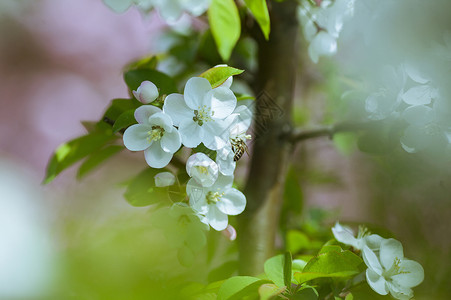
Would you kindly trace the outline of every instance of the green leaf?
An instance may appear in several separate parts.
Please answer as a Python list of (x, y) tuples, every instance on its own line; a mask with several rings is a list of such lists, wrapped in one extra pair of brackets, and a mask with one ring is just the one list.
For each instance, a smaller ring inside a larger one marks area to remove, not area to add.
[(316, 300), (319, 298), (319, 294), (317, 290), (313, 287), (308, 285), (302, 285), (302, 287), (293, 295), (291, 299), (296, 300)]
[(257, 21), (267, 41), (269, 39), (270, 27), (270, 18), (266, 0), (246, 0), (244, 1), (246, 5), (250, 10), (254, 17)]
[(271, 282), (268, 280), (264, 280), (259, 278), (247, 276), (235, 276), (225, 281), (220, 288), (218, 294), (218, 300), (238, 300), (242, 299), (246, 296), (254, 295), (258, 297), (258, 288), (262, 285)]
[(135, 109), (131, 109), (124, 112), (118, 117), (113, 126), (113, 133), (115, 133), (123, 129), (128, 127), (133, 124), (136, 124), (137, 122), (135, 119), (134, 115)]
[(215, 67), (208, 70), (203, 73), (198, 77), (201, 77), (206, 78), (210, 83), (213, 89), (219, 86), (225, 82), (230, 76), (233, 76), (238, 75), (244, 72), (244, 70), (242, 70), (227, 66), (218, 66), (220, 67)]
[(119, 145), (112, 145), (104, 148), (90, 155), (83, 163), (80, 167), (77, 174), (77, 178), (80, 179), (82, 178), (86, 175), (96, 167), (98, 166), (109, 158), (120, 152), (120, 151), (124, 149), (124, 147)]
[(208, 281), (211, 282), (222, 280), (231, 277), (238, 269), (238, 265), (239, 267), (238, 261), (229, 261), (212, 270), (208, 275)]
[(241, 32), (241, 25), (238, 10), (234, 1), (232, 0), (212, 0), (211, 4), (208, 11), (209, 24), (214, 38), (218, 48), (218, 51), (223, 60), (227, 61), (230, 57), (233, 49), (239, 39)]
[(133, 206), (140, 207), (147, 206), (165, 201), (169, 201), (168, 190), (167, 188), (160, 188), (155, 186), (155, 182), (154, 177), (158, 173), (166, 171), (165, 169), (158, 169), (148, 168), (139, 174), (131, 180), (124, 194), (125, 199)]
[(58, 147), (51, 158), (47, 167), (45, 179), (43, 183), (46, 184), (50, 183), (58, 174), (75, 163), (101, 148), (110, 141), (117, 139), (117, 137), (105, 132), (94, 132), (80, 137), (63, 144)]
[(150, 57), (145, 57), (129, 64), (126, 68), (127, 71), (141, 69), (155, 69), (157, 66), (158, 60), (156, 56), (148, 56)]
[(312, 279), (330, 277), (349, 277), (357, 274), (361, 272), (360, 266), (363, 262), (361, 258), (349, 251), (342, 251), (339, 246), (324, 246), (318, 255), (311, 259), (304, 268), (302, 272), (297, 272), (293, 275), (300, 285), (301, 284)]
[(283, 275), (284, 281), (284, 285), (288, 287), (289, 290), (291, 290), (292, 272), (292, 257), (290, 252), (285, 252), (284, 256)]
[(265, 261), (264, 266), (264, 271), (268, 278), (272, 281), (278, 286), (281, 287), (285, 286), (284, 273), (284, 266), (285, 256), (283, 254), (272, 257)]
[(160, 95), (167, 95), (173, 93), (178, 93), (177, 87), (175, 82), (172, 78), (165, 74), (155, 70), (147, 69), (138, 69), (136, 70), (132, 70), (124, 73), (124, 80), (131, 91), (132, 90), (136, 90), (140, 85), (144, 81), (150, 81), (154, 83), (158, 87)]
[(259, 287), (258, 291), (260, 298), (260, 300), (268, 300), (285, 292), (286, 288), (287, 287), (279, 287), (273, 284), (264, 284)]
[(121, 115), (125, 112), (130, 110), (134, 110), (142, 104), (135, 99), (134, 100), (130, 99), (115, 99), (113, 100), (112, 100), (110, 105), (107, 109), (103, 116), (102, 121), (106, 122), (112, 126), (114, 125), (114, 123), (119, 117)]

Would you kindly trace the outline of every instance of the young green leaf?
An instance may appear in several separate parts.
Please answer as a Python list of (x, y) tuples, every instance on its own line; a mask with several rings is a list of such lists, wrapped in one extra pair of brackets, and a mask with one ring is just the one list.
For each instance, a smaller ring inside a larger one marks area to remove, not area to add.
[(258, 291), (260, 298), (260, 300), (267, 300), (274, 299), (273, 297), (277, 296), (285, 292), (286, 291), (286, 287), (279, 287), (274, 284), (264, 284), (259, 287)]
[(319, 254), (310, 260), (304, 268), (302, 272), (297, 272), (293, 275), (299, 284), (300, 284), (313, 279), (328, 277), (349, 277), (357, 274), (362, 271), (360, 267), (363, 261), (360, 257), (349, 251), (342, 251), (339, 246), (326, 246), (321, 250)]
[(225, 82), (230, 76), (233, 76), (238, 75), (244, 72), (244, 70), (242, 70), (227, 66), (218, 66), (220, 67), (215, 67), (208, 70), (203, 73), (198, 77), (201, 77), (206, 78), (210, 83), (213, 89), (219, 86)]
[(258, 288), (262, 285), (271, 282), (268, 280), (264, 280), (259, 278), (247, 276), (236, 276), (230, 278), (223, 283), (219, 290), (217, 300), (238, 300), (242, 299), (247, 296), (252, 296), (250, 295), (258, 296)]
[(266, 0), (245, 0), (244, 2), (251, 12), (258, 23), (267, 41), (269, 39), (270, 29), (270, 18)]
[(136, 70), (132, 70), (124, 73), (124, 80), (131, 91), (132, 90), (137, 90), (137, 89), (143, 81), (150, 81), (154, 83), (158, 87), (160, 95), (166, 95), (178, 92), (177, 87), (175, 82), (172, 78), (167, 75), (156, 70), (148, 69), (138, 69)]
[(285, 252), (284, 257), (283, 273), (284, 277), (284, 285), (290, 290), (291, 290), (292, 272), (292, 257), (290, 252)]
[(128, 110), (124, 112), (118, 117), (113, 126), (113, 133), (115, 133), (123, 129), (128, 127), (133, 124), (137, 123), (136, 119), (135, 121), (134, 113), (135, 111), (133, 108), (132, 110)]
[(78, 179), (81, 179), (96, 167), (98, 166), (109, 158), (120, 152), (120, 151), (124, 149), (124, 147), (119, 145), (110, 145), (92, 154), (83, 162), (78, 171), (77, 176)]
[(140, 207), (147, 206), (165, 201), (169, 201), (169, 197), (168, 195), (167, 188), (160, 188), (155, 186), (155, 181), (154, 177), (159, 173), (164, 171), (164, 169), (159, 169), (147, 168), (131, 180), (124, 194), (125, 199), (133, 206)]
[(125, 112), (131, 110), (135, 111), (134, 110), (141, 105), (141, 103), (134, 99), (113, 99), (110, 105), (107, 109), (103, 116), (102, 121), (109, 123), (111, 125), (115, 124), (114, 123), (119, 117), (121, 115)]
[(264, 266), (264, 271), (268, 278), (272, 281), (278, 286), (281, 287), (285, 286), (284, 273), (284, 266), (285, 256), (283, 254), (272, 257), (265, 261)]
[(117, 139), (117, 137), (105, 132), (93, 132), (70, 141), (59, 146), (56, 150), (51, 158), (47, 167), (45, 179), (44, 180), (44, 184), (50, 183), (58, 174), (75, 163), (101, 148), (107, 143)]
[(223, 60), (227, 61), (230, 57), (233, 49), (239, 39), (241, 32), (241, 25), (238, 10), (234, 1), (232, 0), (212, 0), (208, 12), (208, 16), (211, 30), (218, 48), (218, 51)]

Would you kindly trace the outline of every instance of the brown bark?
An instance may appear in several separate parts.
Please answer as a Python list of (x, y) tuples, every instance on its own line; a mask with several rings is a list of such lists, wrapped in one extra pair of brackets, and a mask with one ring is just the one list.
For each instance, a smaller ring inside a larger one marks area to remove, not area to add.
[(298, 54), (296, 47), (296, 43), (298, 35), (298, 26), (296, 16), (296, 1), (288, 0), (281, 3), (274, 1), (269, 2), (271, 18), (271, 34), (268, 42), (261, 37), (257, 39), (259, 52), (258, 56), (259, 68), (254, 91), (261, 96), (257, 97), (256, 106), (255, 133), (252, 157), (247, 183), (244, 191), (248, 201), (246, 210), (239, 218), (240, 274), (255, 275), (262, 272), (264, 261), (274, 254), (275, 240), (279, 223), (280, 212), (282, 205), (284, 181), (291, 147), (290, 138), (292, 124), (291, 120)]

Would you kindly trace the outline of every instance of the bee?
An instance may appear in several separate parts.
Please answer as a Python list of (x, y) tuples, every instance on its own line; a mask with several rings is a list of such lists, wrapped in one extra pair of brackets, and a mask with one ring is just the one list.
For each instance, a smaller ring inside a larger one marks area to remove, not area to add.
[(233, 139), (231, 140), (232, 150), (234, 153), (234, 160), (235, 162), (239, 160), (246, 151), (247, 156), (248, 154), (249, 156), (248, 148), (245, 140), (240, 138), (236, 138), (238, 139)]

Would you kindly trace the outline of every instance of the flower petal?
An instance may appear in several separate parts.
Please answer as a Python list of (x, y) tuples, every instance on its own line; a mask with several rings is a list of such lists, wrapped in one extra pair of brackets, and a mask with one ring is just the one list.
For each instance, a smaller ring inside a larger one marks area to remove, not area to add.
[(365, 245), (363, 248), (362, 255), (363, 258), (365, 263), (368, 267), (370, 269), (377, 274), (380, 275), (382, 274), (382, 267), (376, 255), (369, 247)]
[(186, 191), (189, 198), (189, 203), (192, 209), (196, 211), (197, 213), (202, 214), (206, 214), (208, 211), (208, 205), (206, 199), (206, 195), (208, 191), (207, 189), (203, 187), (195, 180), (191, 178), (188, 182), (186, 187)]
[(193, 110), (188, 107), (185, 102), (183, 95), (174, 93), (167, 96), (164, 102), (163, 111), (171, 117), (175, 126), (179, 126), (182, 121), (187, 120), (191, 120), (194, 116)]
[(224, 213), (228, 215), (237, 215), (244, 211), (246, 204), (246, 198), (243, 193), (238, 190), (234, 188), (229, 188), (231, 189), (226, 190), (224, 196), (218, 201), (216, 205), (219, 210)]
[(218, 231), (221, 231), (227, 228), (228, 222), (228, 216), (222, 212), (214, 205), (209, 205), (209, 210), (205, 216), (207, 220), (211, 227)]
[(424, 125), (432, 121), (434, 117), (433, 111), (432, 108), (422, 105), (414, 105), (416, 106), (411, 106), (404, 110), (402, 114), (402, 116), (409, 124), (414, 125), (420, 125), (418, 126)]
[(213, 160), (203, 153), (195, 153), (188, 158), (186, 165), (186, 170), (189, 176), (191, 176), (199, 184), (204, 187), (212, 186), (218, 178), (218, 166)]
[(210, 100), (205, 97), (207, 93), (212, 90), (211, 86), (208, 80), (204, 78), (198, 77), (193, 77), (188, 80), (185, 86), (184, 92), (185, 102), (186, 100), (186, 105), (192, 109), (197, 109), (205, 104), (208, 108), (211, 106), (209, 102)]
[(148, 104), (154, 101), (159, 95), (158, 89), (154, 83), (150, 81), (143, 81), (136, 91), (133, 91), (133, 95), (137, 98), (136, 99), (145, 104)]
[(132, 4), (132, 0), (103, 0), (104, 3), (113, 10), (117, 13), (121, 13), (126, 11)]
[(383, 267), (387, 270), (389, 270), (392, 266), (395, 261), (395, 259), (399, 259), (402, 260), (404, 256), (403, 253), (403, 249), (402, 244), (398, 241), (394, 239), (390, 238), (390, 239), (385, 240), (381, 243), (380, 252), (380, 260)]
[(364, 239), (365, 243), (371, 250), (375, 251), (380, 249), (380, 246), (384, 238), (376, 234), (372, 234), (370, 235), (365, 237)]
[(124, 144), (126, 148), (132, 151), (141, 151), (147, 149), (152, 143), (152, 141), (148, 140), (148, 132), (152, 129), (149, 126), (140, 124), (134, 124), (126, 129), (124, 133), (123, 138)]
[(135, 110), (134, 115), (135, 119), (141, 124), (149, 124), (148, 121), (150, 117), (151, 116), (156, 113), (161, 112), (161, 109), (152, 105), (144, 105), (139, 107)]
[(249, 128), (252, 122), (253, 114), (251, 110), (245, 105), (240, 105), (235, 109), (233, 113), (237, 113), (238, 115), (235, 119), (233, 123), (233, 126), (230, 132), (231, 136), (236, 135), (238, 135), (246, 132)]
[(175, 22), (182, 16), (183, 10), (179, 2), (180, 1), (168, 0), (156, 0), (154, 5), (158, 8), (158, 12), (163, 19), (167, 22), (169, 23), (173, 23)]
[(229, 88), (223, 87), (218, 87), (210, 91), (209, 91), (206, 97), (210, 97), (212, 113), (212, 117), (216, 119), (223, 119), (229, 116), (236, 108), (237, 100), (233, 92)]
[(371, 288), (377, 293), (381, 295), (386, 295), (388, 294), (388, 290), (386, 286), (386, 281), (383, 277), (379, 275), (369, 268), (366, 271), (366, 275), (367, 281)]
[(408, 300), (412, 298), (413, 296), (413, 291), (409, 288), (401, 286), (398, 285), (393, 282), (387, 282), (387, 286), (389, 290), (391, 295), (396, 299), (404, 300)]
[(310, 57), (314, 63), (318, 63), (319, 56), (330, 56), (336, 53), (337, 49), (337, 44), (336, 39), (326, 32), (321, 30), (313, 39), (308, 49), (308, 52)]
[(402, 259), (400, 265), (400, 270), (402, 273), (391, 277), (394, 282), (401, 286), (410, 288), (419, 285), (424, 279), (424, 270), (422, 266), (417, 262), (412, 260)]
[(183, 8), (187, 11), (192, 15), (196, 17), (201, 15), (205, 12), (206, 12), (210, 4), (210, 0), (183, 0), (181, 1)]
[(230, 137), (230, 128), (231, 124), (228, 119), (226, 120), (216, 120), (207, 122), (203, 125), (204, 129), (204, 135), (202, 141), (206, 147), (212, 150), (219, 150), (227, 145)]
[(425, 105), (429, 104), (436, 95), (437, 94), (436, 89), (428, 85), (423, 85), (419, 86), (416, 86), (411, 88), (401, 96), (404, 102), (410, 105)]
[(174, 153), (180, 148), (181, 144), (181, 137), (178, 131), (175, 128), (171, 131), (166, 131), (160, 141), (161, 142), (161, 146), (162, 148), (165, 152)]
[(155, 184), (155, 186), (160, 187), (164, 187), (173, 185), (175, 182), (175, 175), (170, 172), (161, 172), (154, 176)]
[(149, 148), (144, 151), (145, 159), (147, 163), (150, 167), (157, 168), (162, 168), (168, 165), (174, 154), (166, 152), (162, 149), (159, 140), (158, 142), (154, 142)]
[(183, 145), (189, 148), (194, 148), (198, 146), (202, 141), (203, 135), (204, 137), (204, 132), (202, 128), (195, 122), (191, 119), (192, 120), (186, 120), (181, 123), (179, 127), (179, 133), (180, 133)]
[(165, 131), (172, 131), (173, 129), (173, 123), (171, 118), (169, 115), (162, 112), (159, 112), (149, 117), (149, 124), (153, 126), (158, 126), (162, 127)]
[(336, 240), (344, 244), (353, 246), (355, 248), (359, 249), (358, 246), (357, 239), (355, 238), (351, 229), (347, 227), (342, 226), (337, 222), (333, 228), (332, 229), (333, 234)]

